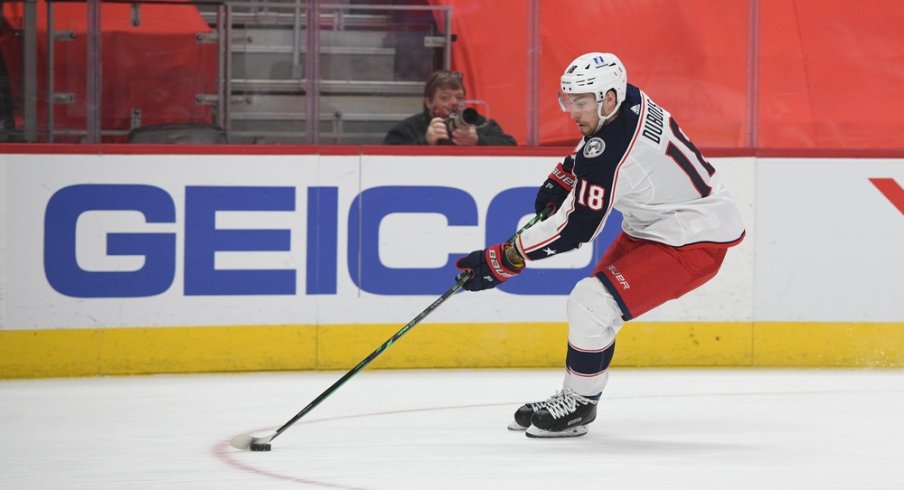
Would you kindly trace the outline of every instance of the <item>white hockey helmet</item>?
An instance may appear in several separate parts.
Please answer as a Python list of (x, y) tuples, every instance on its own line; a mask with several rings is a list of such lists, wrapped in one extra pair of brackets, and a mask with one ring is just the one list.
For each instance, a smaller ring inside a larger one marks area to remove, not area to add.
[(615, 114), (626, 96), (627, 80), (626, 69), (618, 57), (610, 53), (591, 52), (582, 55), (570, 62), (560, 80), (559, 102), (564, 112), (568, 111), (567, 94), (575, 94), (590, 93), (594, 94), (602, 118), (601, 107), (606, 94), (609, 90), (614, 90), (617, 98), (617, 104), (612, 114)]

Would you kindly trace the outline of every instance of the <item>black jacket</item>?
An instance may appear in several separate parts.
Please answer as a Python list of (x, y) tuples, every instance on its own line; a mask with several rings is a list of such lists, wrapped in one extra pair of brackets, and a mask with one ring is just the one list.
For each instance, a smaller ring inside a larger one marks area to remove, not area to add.
[[(389, 145), (428, 145), (425, 135), (432, 116), (426, 107), (421, 113), (407, 118), (399, 123), (388, 132), (384, 139), (383, 143)], [(503, 146), (514, 146), (518, 144), (513, 137), (505, 133), (496, 121), (491, 119), (488, 121), (483, 115), (478, 115), (477, 125), (478, 145)], [(452, 145), (451, 140), (445, 140), (437, 144)]]

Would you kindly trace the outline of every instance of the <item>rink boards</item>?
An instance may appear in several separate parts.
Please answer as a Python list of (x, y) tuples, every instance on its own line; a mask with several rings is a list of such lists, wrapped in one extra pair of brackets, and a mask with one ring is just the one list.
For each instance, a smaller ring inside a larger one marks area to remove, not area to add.
[[(324, 154), (1, 154), (0, 252), (0, 377), (287, 369), (345, 369), (354, 365), (414, 317), (454, 283), (454, 257), (505, 239), (531, 216), (534, 191), (556, 161), (547, 150), (508, 155)], [(899, 255), (904, 236), (902, 159), (720, 157), (710, 160), (739, 201), (748, 230), (746, 241), (731, 250), (719, 275), (701, 288), (629, 323), (619, 336), (616, 366), (904, 366), (904, 264)], [(374, 363), (374, 367), (512, 367), (561, 365), (567, 333), (564, 306), (569, 287), (589, 272), (619, 228), (619, 216), (613, 216), (593, 246), (533, 264), (527, 273), (497, 290), (455, 295)]]

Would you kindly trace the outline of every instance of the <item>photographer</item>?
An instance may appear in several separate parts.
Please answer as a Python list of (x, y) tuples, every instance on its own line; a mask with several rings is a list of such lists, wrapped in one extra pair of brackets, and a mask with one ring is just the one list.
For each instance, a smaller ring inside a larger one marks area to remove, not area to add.
[(474, 109), (462, 107), (465, 96), (461, 72), (435, 71), (425, 84), (424, 95), (424, 111), (404, 120), (390, 130), (384, 139), (384, 144), (397, 145), (454, 145), (465, 146), (482, 145), (513, 146), (517, 144), (514, 138), (504, 133), (501, 127), (492, 119), (488, 120)]

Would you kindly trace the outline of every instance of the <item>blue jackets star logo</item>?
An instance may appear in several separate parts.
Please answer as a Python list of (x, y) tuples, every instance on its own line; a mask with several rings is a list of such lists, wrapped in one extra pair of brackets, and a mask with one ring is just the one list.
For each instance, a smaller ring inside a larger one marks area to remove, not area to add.
[(549, 256), (553, 255), (557, 253), (556, 250), (553, 249), (549, 247), (546, 248), (542, 250)]

